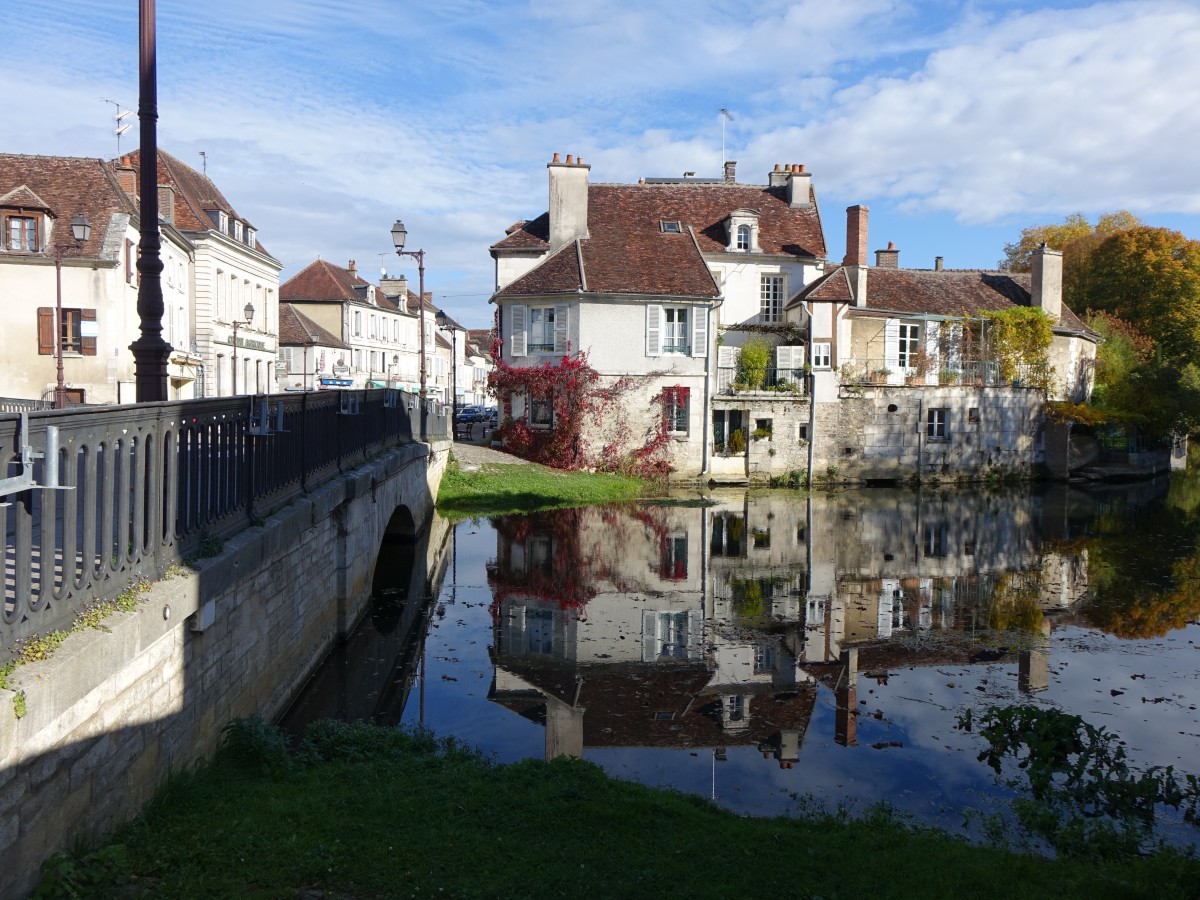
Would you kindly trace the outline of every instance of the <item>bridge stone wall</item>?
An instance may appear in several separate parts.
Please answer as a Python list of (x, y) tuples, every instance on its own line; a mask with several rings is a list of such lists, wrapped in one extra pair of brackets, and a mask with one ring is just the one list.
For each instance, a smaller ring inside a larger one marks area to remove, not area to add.
[(155, 584), (137, 611), (114, 614), (98, 629), (71, 635), (50, 659), (20, 667), (8, 681), (15, 691), (0, 691), (0, 898), (25, 897), (35, 885), (41, 861), (53, 852), (106, 836), (117, 824), (137, 814), (169, 771), (180, 769), (213, 753), (223, 727), (233, 718), (255, 714), (274, 719), (341, 635), (346, 634), (366, 609), (379, 547), (385, 534), (414, 534), (429, 523), (450, 444), (402, 446), (332, 481), (226, 542), (220, 553)]

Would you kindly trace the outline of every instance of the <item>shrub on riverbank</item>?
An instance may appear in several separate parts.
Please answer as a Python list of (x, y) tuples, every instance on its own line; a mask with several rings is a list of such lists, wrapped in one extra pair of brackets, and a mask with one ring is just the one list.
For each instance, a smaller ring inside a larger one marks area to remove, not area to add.
[(255, 720), (241, 720), (228, 727), (223, 749), (211, 764), (171, 779), (139, 821), (123, 827), (108, 846), (76, 858), (57, 856), (44, 869), (43, 896), (212, 897), (216, 896), (469, 897), (853, 896), (886, 897), (1188, 897), (1200, 879), (1200, 864), (1172, 852), (1127, 862), (1057, 861), (969, 845), (937, 831), (911, 828), (884, 812), (854, 822), (826, 814), (801, 818), (741, 818), (694, 796), (613, 780), (592, 764), (567, 758), (499, 765), (451, 740), (437, 740), (431, 734), (326, 722), (315, 723), (298, 749), (289, 749), (272, 729)]
[(487, 465), (467, 471), (452, 463), (443, 476), (437, 500), (438, 511), (451, 519), (469, 516), (527, 512), (544, 509), (613, 502), (634, 498), (644, 491), (646, 483), (639, 480), (608, 474), (556, 470), (534, 464), (505, 464)]

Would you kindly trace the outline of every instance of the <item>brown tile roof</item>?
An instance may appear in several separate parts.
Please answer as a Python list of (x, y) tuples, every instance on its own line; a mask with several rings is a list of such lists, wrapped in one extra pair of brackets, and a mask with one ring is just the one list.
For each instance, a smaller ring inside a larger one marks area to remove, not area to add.
[[(328, 301), (332, 302), (365, 301), (369, 283), (355, 273), (322, 259), (318, 259), (307, 266), (279, 287), (280, 300)], [(392, 300), (389, 305), (399, 309)]]
[[(54, 217), (53, 244), (66, 248), (68, 255), (96, 259), (101, 258), (106, 235), (113, 215), (121, 213), (135, 216), (136, 211), (132, 203), (120, 188), (106, 164), (101, 159), (9, 154), (0, 154), (0, 195), (6, 197), (2, 204), (47, 212)], [(78, 250), (69, 225), (71, 217), (82, 212), (92, 226), (88, 241)]]
[(290, 304), (282, 301), (279, 305), (279, 345), (305, 345), (312, 344), (343, 349), (350, 349), (343, 341)]
[[(579, 250), (570, 244), (506, 287), (497, 295), (527, 295), (579, 291), (711, 298), (720, 295), (701, 253), (722, 253), (727, 246), (726, 219), (736, 209), (748, 208), (759, 212), (759, 243), (764, 253), (823, 258), (826, 250), (817, 207), (790, 209), (784, 189), (750, 185), (690, 184), (589, 185), (588, 199), (588, 237), (579, 241)], [(548, 217), (544, 215), (514, 227), (504, 239), (493, 245), (493, 251), (548, 248)], [(661, 221), (679, 221), (684, 227), (682, 235), (662, 232)]]
[[(1027, 306), (1031, 305), (1030, 278), (1029, 274), (979, 270), (957, 270), (901, 269), (870, 267), (867, 271), (867, 302), (862, 311), (953, 317), (972, 316), (984, 311), (1002, 310), (1014, 305)], [(851, 302), (848, 270), (840, 265), (826, 276), (802, 290), (792, 302), (806, 300)], [(1089, 331), (1077, 315), (1064, 305), (1058, 328), (1073, 331)]]

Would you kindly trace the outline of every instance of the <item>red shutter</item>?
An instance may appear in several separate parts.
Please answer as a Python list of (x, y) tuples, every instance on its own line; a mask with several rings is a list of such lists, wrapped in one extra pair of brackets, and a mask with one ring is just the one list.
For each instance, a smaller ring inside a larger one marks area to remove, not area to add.
[(54, 334), (55, 330), (55, 308), (39, 307), (37, 311), (38, 354), (43, 355), (49, 355), (55, 352)]
[[(86, 356), (97, 356), (97, 337), (81, 337), (81, 344), (82, 354)], [(81, 309), (81, 322), (94, 322), (98, 319), (95, 309)]]

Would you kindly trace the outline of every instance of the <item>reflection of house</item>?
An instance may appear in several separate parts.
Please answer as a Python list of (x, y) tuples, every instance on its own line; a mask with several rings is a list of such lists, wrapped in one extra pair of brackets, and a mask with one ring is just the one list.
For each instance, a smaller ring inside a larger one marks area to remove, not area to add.
[[(900, 269), (895, 248), (877, 251), (876, 266), (867, 266), (867, 208), (858, 206), (848, 209), (846, 260), (792, 298), (786, 312), (798, 322), (809, 321), (813, 346), (830, 364), (814, 369), (814, 422), (813, 471), (821, 472), (832, 466), (839, 477), (891, 479), (1009, 470), (1026, 473), (1043, 458), (1040, 430), (1044, 413), (1043, 392), (1029, 386), (1050, 383), (1052, 395), (1079, 401), (1089, 397), (1097, 338), (1061, 300), (1062, 258), (1060, 252), (1042, 249), (1033, 254), (1033, 274), (943, 269), (940, 258), (933, 269)], [(996, 356), (991, 322), (982, 315), (1024, 306), (1042, 309), (1053, 322), (1054, 340), (1049, 352), (1050, 371), (1015, 365)]]
[[(1018, 686), (1027, 693), (1047, 686), (1050, 618), (1085, 591), (1085, 568), (1068, 554), (1042, 550), (1040, 512), (1027, 496), (882, 490), (814, 496), (715, 494), (704, 508), (586, 509), (499, 519), (496, 561), (488, 570), (494, 601), (494, 700), (547, 725), (547, 753), (582, 753), (584, 746), (757, 746), (784, 764), (796, 761), (819, 683), (833, 694), (836, 740), (853, 744), (858, 673), (885, 679), (890, 667), (1016, 662)], [(992, 628), (1020, 633), (1016, 652), (998, 651), (977, 639)]]
[[(556, 156), (549, 164), (549, 212), (514, 226), (490, 249), (496, 264), (498, 330), (504, 363), (518, 368), (556, 363), (571, 354), (584, 354), (609, 385), (626, 375), (632, 381), (615, 416), (636, 447), (666, 419), (670, 464), (680, 473), (745, 480), (751, 465), (764, 472), (806, 468), (803, 430), (808, 420), (803, 381), (805, 352), (795, 331), (784, 329), (784, 301), (815, 276), (826, 249), (809, 174), (800, 166), (775, 169), (766, 185), (737, 184), (731, 162), (723, 179), (649, 179), (634, 185), (588, 184), (589, 166), (569, 155), (564, 163)], [(507, 415), (548, 431), (555, 428), (549, 397), (500, 397)], [(748, 343), (751, 331), (766, 335), (765, 360), (750, 376), (736, 368), (737, 349)], [(593, 455), (616, 434), (592, 427), (585, 434)]]

